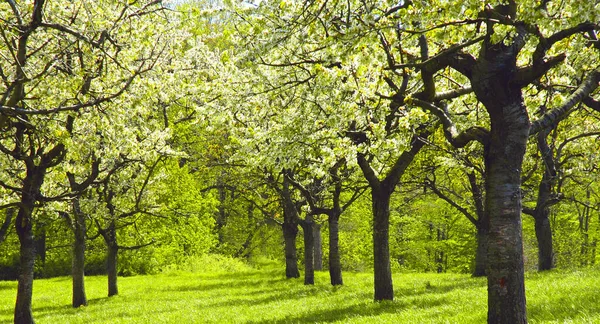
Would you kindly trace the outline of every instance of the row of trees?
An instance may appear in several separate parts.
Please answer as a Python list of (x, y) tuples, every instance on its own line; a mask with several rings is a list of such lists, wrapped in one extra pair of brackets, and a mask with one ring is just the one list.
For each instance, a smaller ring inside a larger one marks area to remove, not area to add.
[[(594, 205), (596, 160), (598, 125), (600, 69), (597, 65), (599, 11), (595, 2), (490, 3), (483, 6), (476, 0), (455, 4), (439, 1), (389, 3), (384, 1), (290, 1), (234, 4), (188, 3), (174, 9), (159, 2), (84, 1), (60, 4), (40, 0), (31, 2), (7, 1), (0, 9), (3, 18), (0, 75), (3, 81), (0, 122), (2, 208), (6, 210), (0, 238), (4, 239), (12, 223), (18, 235), (20, 264), (15, 323), (32, 323), (31, 300), (35, 262), (36, 228), (60, 216), (72, 231), (73, 306), (85, 305), (84, 275), (86, 238), (102, 237), (106, 245), (110, 295), (117, 294), (117, 251), (157, 244), (176, 253), (204, 253), (209, 249), (247, 258), (257, 246), (269, 245), (265, 225), (279, 225), (283, 239), (287, 277), (299, 277), (296, 238), (302, 227), (306, 284), (314, 284), (315, 246), (319, 247), (319, 219), (326, 218), (328, 267), (332, 285), (342, 285), (341, 224), (353, 205), (371, 202), (372, 252), (375, 300), (393, 300), (392, 268), (409, 258), (395, 250), (403, 245), (403, 222), (393, 218), (395, 209), (444, 202), (445, 214), (415, 231), (437, 242), (448, 241), (453, 218), (472, 223), (476, 233), (474, 274), (488, 276), (488, 322), (493, 323), (526, 323), (522, 222), (521, 213), (533, 216), (541, 271), (555, 266), (551, 206), (561, 201), (578, 207), (579, 230), (584, 237), (580, 254), (595, 257), (595, 240), (589, 234)], [(447, 254), (443, 248), (428, 248), (438, 272), (447, 267)], [(128, 236), (130, 245), (119, 241)]]

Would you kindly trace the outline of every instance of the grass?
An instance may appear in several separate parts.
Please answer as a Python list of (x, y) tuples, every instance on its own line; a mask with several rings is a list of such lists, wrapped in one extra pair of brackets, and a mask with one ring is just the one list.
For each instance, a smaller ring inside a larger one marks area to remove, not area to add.
[[(312, 323), (317, 322), (376, 323), (484, 323), (486, 318), (486, 280), (458, 274), (395, 274), (394, 279), (396, 301), (376, 303), (372, 301), (372, 275), (367, 273), (344, 273), (345, 286), (333, 287), (328, 284), (328, 275), (325, 271), (316, 273), (316, 286), (304, 286), (302, 279), (286, 280), (280, 270), (251, 270), (228, 273), (205, 274), (176, 272), (168, 274), (119, 278), (119, 296), (106, 298), (106, 276), (87, 277), (86, 284), (89, 306), (76, 309), (70, 307), (71, 279), (66, 277), (34, 281), (33, 313), (37, 323), (261, 323)], [(600, 323), (600, 305), (597, 301), (600, 294), (597, 289), (600, 285), (600, 270), (587, 270), (576, 272), (552, 272), (543, 274), (533, 273), (527, 275), (526, 285), (527, 291), (529, 323)], [(16, 282), (0, 282), (0, 323), (11, 323), (16, 291)]]

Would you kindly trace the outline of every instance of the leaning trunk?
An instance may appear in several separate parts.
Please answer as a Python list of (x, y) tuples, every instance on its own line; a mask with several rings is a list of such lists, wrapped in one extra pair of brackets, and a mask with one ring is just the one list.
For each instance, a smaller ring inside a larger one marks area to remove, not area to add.
[(298, 269), (297, 258), (296, 239), (298, 231), (297, 224), (291, 223), (284, 223), (282, 227), (283, 229), (284, 242), (285, 246), (286, 272), (286, 278), (297, 278), (301, 276)]
[(25, 324), (34, 323), (31, 309), (32, 301), (32, 295), (34, 274), (35, 252), (35, 242), (31, 222), (31, 213), (33, 206), (33, 202), (31, 205), (21, 207), (16, 218), (16, 228), (20, 243), (20, 261), (18, 281), (18, 287), (14, 318), (14, 324)]
[(385, 300), (393, 300), (394, 296), (391, 270), (389, 246), (389, 219), (390, 215), (389, 206), (390, 198), (391, 194), (377, 193), (374, 189), (372, 194), (373, 222), (373, 236), (374, 258), (374, 298), (376, 301)]
[(527, 323), (526, 311), (521, 214), (521, 169), (529, 132), (529, 121), (527, 112), (520, 99), (500, 108), (501, 115), (492, 117), (490, 145), (485, 158), (486, 170), (486, 211), (489, 216), (489, 236), (487, 278), (488, 276), (488, 323)]
[(314, 285), (314, 235), (313, 237), (314, 224), (310, 216), (307, 216), (305, 220), (301, 223), (302, 225), (304, 237), (304, 264), (305, 268), (304, 283), (306, 285)]
[(329, 271), (331, 284), (335, 286), (338, 285), (343, 285), (340, 256), (339, 249), (339, 214), (335, 214), (328, 217), (329, 233)]
[(552, 232), (549, 219), (547, 210), (541, 213), (543, 215), (536, 215), (535, 224), (535, 231), (539, 250), (538, 253), (539, 258), (538, 269), (540, 271), (550, 270), (554, 267), (553, 252)]
[(79, 198), (77, 197), (72, 201), (74, 221), (73, 225), (74, 235), (73, 249), (72, 272), (72, 306), (75, 307), (83, 306), (87, 305), (87, 301), (84, 282), (85, 278), (84, 270), (85, 260), (86, 238), (86, 226), (84, 214), (81, 212), (79, 204)]
[(475, 266), (473, 274), (473, 277), (480, 277), (486, 275), (487, 260), (488, 238), (488, 231), (487, 227), (483, 225), (479, 225), (477, 229), (477, 247), (475, 261)]
[(317, 223), (314, 223), (313, 229), (314, 245), (314, 270), (319, 271), (323, 270), (323, 264), (322, 247), (321, 224)]

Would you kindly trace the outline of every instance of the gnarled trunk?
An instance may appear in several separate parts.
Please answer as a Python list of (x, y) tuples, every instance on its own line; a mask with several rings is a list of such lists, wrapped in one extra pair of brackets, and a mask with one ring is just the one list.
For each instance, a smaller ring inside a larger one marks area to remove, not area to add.
[(83, 306), (87, 305), (87, 301), (84, 282), (85, 278), (84, 268), (85, 264), (86, 234), (86, 229), (85, 216), (80, 209), (79, 198), (75, 197), (72, 203), (74, 220), (73, 225), (74, 234), (72, 268), (72, 306), (75, 307)]
[(394, 296), (389, 249), (389, 219), (390, 215), (389, 206), (391, 193), (378, 193), (372, 189), (373, 228), (374, 265), (374, 298), (376, 301), (385, 300), (393, 300)]
[(339, 214), (336, 213), (328, 216), (329, 234), (329, 271), (331, 284), (335, 286), (338, 285), (343, 285), (343, 284), (340, 255), (339, 250)]

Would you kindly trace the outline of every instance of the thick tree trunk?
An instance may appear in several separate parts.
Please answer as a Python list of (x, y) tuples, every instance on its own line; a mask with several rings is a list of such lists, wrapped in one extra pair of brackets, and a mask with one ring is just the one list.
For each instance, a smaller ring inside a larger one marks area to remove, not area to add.
[(85, 216), (81, 211), (79, 204), (79, 199), (77, 196), (72, 202), (74, 220), (73, 225), (74, 235), (73, 248), (72, 271), (72, 306), (75, 307), (83, 306), (87, 305), (87, 301), (84, 282), (85, 278), (84, 268), (85, 264), (86, 234), (86, 229)]
[(14, 324), (25, 324), (34, 323), (31, 307), (32, 303), (32, 297), (34, 274), (34, 267), (36, 255), (35, 252), (35, 243), (31, 221), (33, 203), (28, 206), (21, 207), (16, 218), (16, 228), (20, 243), (20, 260), (17, 296), (14, 317)]
[(300, 277), (297, 261), (296, 236), (297, 238), (298, 229), (297, 224), (293, 223), (285, 223), (282, 225), (284, 240), (284, 244), (286, 264), (286, 278), (296, 278)]
[(516, 100), (502, 107), (500, 116), (492, 117), (491, 138), (490, 146), (485, 158), (486, 170), (486, 205), (485, 209), (489, 216), (489, 236), (487, 278), (488, 276), (488, 323), (509, 323), (514, 324), (527, 323), (525, 293), (521, 213), (521, 169), (529, 132), (529, 122), (527, 113), (519, 95)]
[(321, 224), (317, 223), (314, 223), (313, 229), (314, 245), (314, 269), (315, 271), (319, 271), (323, 270), (323, 262), (322, 245)]
[(385, 300), (393, 300), (394, 295), (391, 268), (389, 246), (389, 219), (390, 215), (389, 206), (391, 194), (381, 193), (378, 194), (375, 190), (372, 190), (373, 225), (374, 268), (374, 298), (376, 301)]
[(304, 268), (305, 266), (304, 283), (306, 285), (314, 285), (314, 239), (313, 235), (314, 227), (314, 223), (311, 216), (307, 215), (306, 219), (303, 221), (301, 223), (303, 229), (304, 239)]
[(477, 247), (475, 261), (475, 265), (473, 273), (473, 277), (478, 277), (485, 276), (486, 274), (488, 246), (488, 231), (487, 226), (479, 225), (477, 229)]
[(329, 215), (328, 219), (329, 231), (329, 271), (331, 284), (335, 286), (338, 285), (343, 285), (343, 284), (340, 255), (339, 250), (339, 217), (338, 213), (333, 215)]
[(552, 232), (547, 212), (544, 218), (544, 215), (536, 215), (535, 224), (535, 231), (539, 250), (538, 253), (539, 258), (538, 263), (538, 270), (543, 271), (552, 269), (554, 266), (554, 256), (553, 249)]

